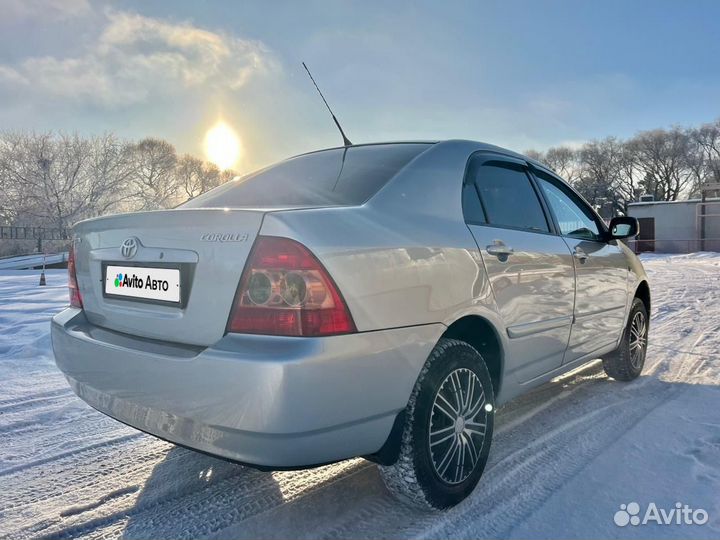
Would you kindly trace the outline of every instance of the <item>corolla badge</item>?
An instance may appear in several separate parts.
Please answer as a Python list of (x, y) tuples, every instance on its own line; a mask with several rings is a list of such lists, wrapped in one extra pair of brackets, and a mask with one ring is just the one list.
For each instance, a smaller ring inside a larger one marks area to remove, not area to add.
[(121, 248), (121, 255), (127, 259), (130, 259), (134, 257), (137, 252), (138, 246), (138, 242), (137, 238), (133, 237), (129, 237), (122, 243)]
[(248, 241), (249, 237), (248, 233), (220, 233), (211, 232), (202, 234), (200, 240), (208, 242), (243, 242)]

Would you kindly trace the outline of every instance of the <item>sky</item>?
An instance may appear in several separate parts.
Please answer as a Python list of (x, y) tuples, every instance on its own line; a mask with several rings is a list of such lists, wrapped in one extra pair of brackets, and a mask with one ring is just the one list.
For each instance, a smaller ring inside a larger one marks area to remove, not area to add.
[(0, 130), (57, 130), (91, 135), (112, 132), (130, 140), (150, 136), (167, 139), (181, 151), (204, 157), (204, 134), (221, 119), (237, 133), (243, 150), (234, 168), (243, 173), (301, 152), (341, 144), (340, 136), (302, 67), (306, 61), (351, 140), (356, 143), (395, 140), (431, 140), (461, 138), (484, 141), (521, 151), (582, 142), (608, 136), (629, 137), (639, 131), (661, 127), (697, 125), (720, 118), (720, 2), (714, 0), (664, 1), (660, 0), (411, 2), (335, 1), (277, 2), (178, 0), (174, 1), (0, 0)]

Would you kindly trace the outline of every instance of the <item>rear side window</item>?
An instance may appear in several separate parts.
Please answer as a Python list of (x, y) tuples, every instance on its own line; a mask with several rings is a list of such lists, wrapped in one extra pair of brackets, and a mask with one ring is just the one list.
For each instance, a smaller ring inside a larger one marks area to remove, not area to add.
[(464, 184), (462, 192), (462, 202), (465, 221), (472, 224), (487, 224), (485, 214), (480, 202), (476, 186), (474, 183)]
[(240, 179), (225, 184), (184, 204), (181, 208), (317, 206), (328, 205), (355, 205), (364, 203), (415, 157), (429, 148), (429, 144), (419, 143), (355, 146), (316, 152), (289, 159)]
[(488, 224), (493, 225), (518, 229), (524, 229), (536, 232), (549, 232), (549, 227), (541, 204), (528, 176), (521, 167), (514, 164), (501, 162), (487, 162), (476, 169), (475, 184), (482, 202)]

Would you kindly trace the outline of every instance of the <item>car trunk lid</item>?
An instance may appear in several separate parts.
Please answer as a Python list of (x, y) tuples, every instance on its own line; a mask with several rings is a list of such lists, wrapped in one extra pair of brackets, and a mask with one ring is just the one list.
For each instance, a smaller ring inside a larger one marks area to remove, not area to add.
[[(76, 271), (86, 317), (94, 325), (141, 337), (204, 346), (213, 344), (224, 335), (231, 306), (245, 263), (262, 222), (264, 210), (206, 209), (177, 209), (173, 210), (133, 213), (106, 217), (80, 222), (75, 228)], [(142, 280), (144, 268), (179, 270), (179, 302), (170, 302), (108, 295), (108, 291), (114, 292), (110, 270), (117, 271), (118, 267), (137, 269)]]

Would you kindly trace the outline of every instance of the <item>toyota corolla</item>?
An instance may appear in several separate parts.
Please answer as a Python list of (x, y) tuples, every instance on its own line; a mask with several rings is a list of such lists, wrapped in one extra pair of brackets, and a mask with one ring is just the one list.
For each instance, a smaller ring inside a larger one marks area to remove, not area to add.
[(116, 215), (77, 223), (69, 267), (70, 307), (52, 318), (52, 337), (56, 360), (76, 394), (96, 409), (120, 421), (171, 442), (264, 469), (310, 467), (361, 455), (377, 463), (388, 489), (416, 505), (435, 508), (451, 507), (469, 494), (479, 480), (488, 457), (497, 406), (563, 373), (600, 357), (609, 376), (626, 382), (639, 376), (646, 356), (651, 291), (640, 261), (622, 241), (638, 233), (637, 220), (617, 216), (607, 225), (575, 190), (542, 164), (495, 146), (468, 141), (353, 145), (300, 155), (215, 189), (172, 210)]

